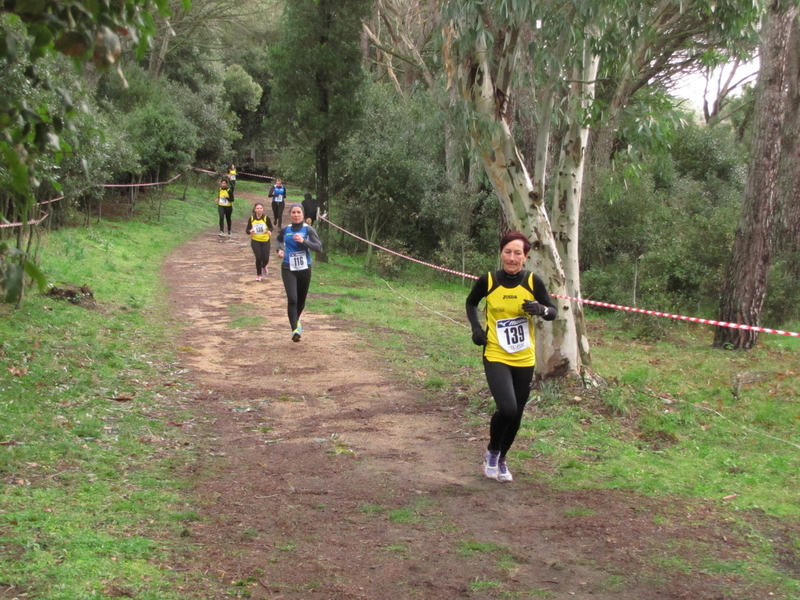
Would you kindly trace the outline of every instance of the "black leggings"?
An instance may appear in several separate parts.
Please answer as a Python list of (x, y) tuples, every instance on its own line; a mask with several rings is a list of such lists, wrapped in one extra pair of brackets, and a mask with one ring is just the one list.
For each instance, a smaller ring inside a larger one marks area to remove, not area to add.
[(281, 269), (282, 278), (287, 295), (288, 305), (288, 317), (293, 331), (297, 328), (297, 324), (304, 309), (311, 279), (311, 268), (298, 271), (291, 271), (288, 264), (284, 262)]
[(499, 452), (503, 458), (512, 445), (520, 427), (525, 407), (529, 398), (531, 384), (534, 372), (534, 367), (516, 367), (497, 362), (490, 362), (484, 358), (483, 362), (488, 385), (496, 404), (496, 410), (490, 420), (490, 441), (487, 448), (493, 452)]
[(266, 268), (269, 262), (270, 252), (270, 241), (257, 241), (251, 239), (251, 247), (254, 253), (255, 257), (256, 272), (258, 276), (262, 276), (262, 271), (266, 270)]
[(224, 231), (224, 222), (227, 221), (227, 225), (228, 233), (231, 234), (231, 228), (232, 206), (224, 206), (218, 205), (219, 219), (219, 228), (220, 232)]
[(282, 222), (282, 217), (285, 203), (283, 201), (279, 202), (272, 201), (272, 209), (275, 223), (277, 228), (280, 229)]

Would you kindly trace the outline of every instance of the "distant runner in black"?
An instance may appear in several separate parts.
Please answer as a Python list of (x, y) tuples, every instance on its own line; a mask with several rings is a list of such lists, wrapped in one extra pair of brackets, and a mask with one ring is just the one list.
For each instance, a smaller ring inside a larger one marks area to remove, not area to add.
[(302, 204), (305, 216), (305, 222), (313, 226), (317, 218), (318, 208), (318, 201), (312, 197), (311, 193), (305, 193)]

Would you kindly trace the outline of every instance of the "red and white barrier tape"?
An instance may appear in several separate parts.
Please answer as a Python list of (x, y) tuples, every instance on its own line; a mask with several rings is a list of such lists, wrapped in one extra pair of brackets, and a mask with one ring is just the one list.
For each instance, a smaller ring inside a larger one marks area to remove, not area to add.
[[(32, 225), (36, 225), (40, 223), (46, 219), (49, 215), (49, 213), (43, 213), (43, 216), (39, 219), (32, 219), (27, 221), (26, 224)], [(22, 223), (3, 223), (5, 224), (0, 224), (0, 228), (7, 228), (14, 227), (22, 225)]]
[[(262, 178), (264, 179), (275, 180), (275, 177), (244, 172), (237, 172), (237, 176), (240, 175), (244, 175), (252, 177)], [(197, 172), (208, 173), (206, 174), (225, 175), (215, 171), (213, 171), (202, 169), (195, 167), (189, 167)]]
[[(165, 182), (156, 182), (137, 184), (101, 184), (100, 187), (108, 188), (131, 187), (142, 187), (149, 186), (166, 185), (174, 181), (182, 175), (180, 173), (171, 179)], [(66, 196), (62, 196), (45, 201), (38, 202), (37, 205), (43, 205), (52, 203), (64, 199)], [(18, 222), (14, 223), (0, 224), (0, 228), (5, 228), (21, 226), (24, 223)], [(30, 220), (25, 224), (37, 224), (45, 219), (47, 215), (39, 220)]]
[(179, 174), (169, 180), (164, 182), (156, 182), (136, 184), (101, 184), (101, 187), (111, 188), (126, 187), (141, 187), (162, 185), (166, 185), (174, 181), (179, 178), (183, 174)]
[(65, 196), (61, 196), (61, 197), (54, 198), (46, 201), (42, 201), (37, 203), (39, 205), (43, 205), (58, 201), (65, 198)]
[[(680, 320), (730, 328), (795, 337), (800, 337), (800, 333), (773, 329), (742, 324), (725, 322), (647, 310), (608, 303), (576, 298), (551, 293), (553, 297), (602, 307)], [(373, 246), (402, 258), (439, 270), (456, 275), (476, 280), (477, 276), (455, 271), (409, 257), (369, 241), (333, 223), (323, 216), (319, 218), (334, 227), (353, 237)]]
[(575, 298), (553, 294), (556, 297), (582, 303), (608, 308), (650, 315), (675, 319), (685, 321), (712, 325), (744, 330), (782, 335), (793, 337), (800, 337), (800, 333), (773, 329), (747, 325), (686, 316), (642, 309), (595, 301)]
[(380, 249), (402, 258), (411, 261), (439, 270), (449, 273), (473, 279), (478, 279), (478, 277), (442, 267), (413, 258), (399, 253), (369, 241), (333, 223), (323, 216), (319, 216), (319, 218), (334, 227), (353, 237), (373, 246)]
[(247, 176), (260, 178), (272, 180), (274, 181), (276, 179), (275, 177), (257, 174), (245, 172), (239, 172), (238, 175), (245, 175)]
[(221, 174), (216, 171), (212, 171), (195, 167), (190, 167), (192, 170), (203, 173), (212, 174), (216, 175)]

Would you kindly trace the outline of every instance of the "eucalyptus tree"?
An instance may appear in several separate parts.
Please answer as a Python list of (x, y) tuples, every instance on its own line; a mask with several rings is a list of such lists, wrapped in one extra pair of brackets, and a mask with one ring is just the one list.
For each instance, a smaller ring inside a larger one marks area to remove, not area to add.
[(367, 38), (376, 50), (374, 62), (379, 82), (384, 74), (399, 93), (404, 94), (422, 79), (429, 88), (434, 87), (437, 74), (435, 40), (440, 21), (440, 14), (436, 2), (420, 0), (375, 0), (371, 18), (363, 21), (363, 29)]
[(354, 98), (364, 78), (360, 45), (361, 21), (367, 14), (372, 0), (294, 0), (285, 4), (281, 20), (279, 39), (270, 52), (272, 79), (270, 102), (271, 121), (284, 141), (303, 147), (314, 154), (316, 195), (322, 206), (327, 206), (329, 194), (329, 170), (333, 151), (353, 125), (359, 111)]
[[(800, 10), (797, 0), (772, 0), (767, 5), (761, 29), (760, 66), (756, 88), (753, 130), (747, 179), (743, 198), (742, 209), (720, 303), (719, 318), (723, 321), (759, 326), (767, 290), (767, 280), (774, 249), (773, 245), (774, 225), (778, 212), (780, 188), (779, 181), (784, 135), (794, 135), (795, 131), (784, 133), (784, 128), (787, 123), (787, 107), (792, 78), (789, 67), (795, 63), (789, 59), (793, 45), (791, 38)], [(717, 327), (713, 344), (717, 347), (736, 349), (751, 349), (757, 341), (758, 333), (751, 330)]]
[(775, 249), (785, 258), (785, 267), (787, 274), (800, 284), (800, 162), (797, 158), (800, 151), (800, 142), (796, 134), (800, 129), (800, 20), (794, 20), (791, 36), (791, 46), (788, 53), (786, 114), (782, 137), (783, 148), (781, 160), (780, 187), (776, 217), (774, 240)]
[[(550, 99), (543, 107), (548, 114), (568, 72), (589, 85), (573, 85), (570, 106), (578, 128), (576, 155), (572, 155), (574, 174), (579, 174), (583, 164), (580, 127), (586, 122), (584, 111), (591, 98), (591, 80), (582, 79), (596, 70), (596, 61), (591, 42), (596, 35), (592, 14), (598, 14), (602, 8), (595, 3), (598, 13), (582, 14), (572, 5), (507, 1), (481, 2), (451, 0), (443, 9), (445, 32), (443, 50), (445, 64), (452, 82), (470, 111), (470, 130), (484, 168), (502, 208), (508, 227), (526, 232), (532, 237), (533, 245), (529, 266), (545, 280), (551, 293), (564, 297), (569, 291), (561, 254), (552, 230), (544, 200), (544, 167), (539, 186), (533, 182), (513, 136), (508, 108), (513, 89), (516, 61), (523, 44), (540, 52), (539, 60), (550, 67)], [(557, 320), (546, 327), (537, 324), (537, 352), (540, 375), (549, 377), (581, 372), (588, 347), (585, 336), (579, 335), (575, 311), (565, 302)], [(569, 195), (573, 203), (579, 197), (580, 186), (571, 186)], [(546, 150), (537, 148), (537, 161), (547, 164)], [(573, 293), (579, 292), (577, 278), (573, 283)], [(574, 66), (572, 70), (563, 68), (566, 64)], [(569, 225), (578, 227), (576, 218)]]
[[(529, 2), (521, 0), (450, 0), (442, 3), (445, 29), (444, 61), (468, 108), (472, 111), (471, 132), (509, 225), (524, 230), (539, 240), (530, 262), (555, 293), (580, 298), (578, 251), (579, 215), (589, 148), (595, 164), (609, 166), (619, 141), (665, 144), (668, 127), (645, 108), (652, 99), (662, 103), (664, 94), (642, 94), (653, 89), (666, 91), (675, 76), (715, 62), (737, 49), (746, 50), (756, 28), (759, 5), (752, 0), (682, 2), (678, 0), (650, 0), (635, 3), (627, 0)], [(513, 136), (509, 100), (518, 83), (514, 77), (519, 53), (527, 49), (534, 68), (533, 83), (537, 86), (533, 120), (537, 125), (532, 181)], [(562, 310), (550, 333), (537, 334), (548, 373), (579, 371), (588, 358), (586, 341), (580, 326), (580, 309)], [(558, 132), (558, 176), (553, 178), (554, 210), (549, 216), (544, 206), (552, 132)], [(637, 126), (621, 132), (623, 110), (642, 104)]]
[(462, 111), (452, 110), (457, 100), (455, 86), (448, 86), (440, 55), (442, 22), (441, 3), (437, 0), (376, 0), (371, 17), (363, 23), (365, 42), (365, 54), (370, 64), (374, 79), (381, 81), (385, 78), (391, 81), (398, 93), (406, 97), (424, 90), (437, 100), (443, 118), (445, 145), (445, 162), (447, 177), (452, 186), (464, 189), (465, 184), (472, 194), (476, 192), (476, 179), (470, 167), (474, 161), (469, 149), (469, 136), (464, 125), (466, 119)]

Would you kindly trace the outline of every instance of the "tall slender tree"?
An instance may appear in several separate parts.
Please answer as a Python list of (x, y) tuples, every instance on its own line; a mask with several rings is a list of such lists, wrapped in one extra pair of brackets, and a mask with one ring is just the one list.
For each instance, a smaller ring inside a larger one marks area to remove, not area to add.
[[(761, 60), (756, 91), (752, 144), (742, 210), (720, 302), (719, 320), (755, 326), (760, 325), (767, 288), (767, 278), (773, 254), (773, 231), (778, 201), (783, 129), (785, 120), (790, 77), (788, 68), (792, 29), (800, 11), (797, 0), (772, 0), (768, 3), (761, 30), (762, 37), (760, 54)], [(758, 333), (751, 330), (717, 327), (713, 346), (734, 349), (751, 349), (757, 341)]]
[(786, 114), (782, 138), (781, 176), (778, 200), (777, 220), (774, 241), (778, 253), (785, 249), (788, 271), (800, 281), (800, 162), (797, 157), (800, 152), (800, 142), (797, 138), (797, 133), (800, 127), (800, 20), (794, 20), (789, 55)]
[(309, 148), (314, 153), (316, 195), (324, 208), (329, 198), (329, 174), (332, 152), (354, 124), (359, 111), (354, 97), (363, 80), (362, 59), (360, 44), (362, 21), (369, 11), (371, 0), (288, 0), (285, 5), (282, 17), (280, 39), (270, 53), (270, 64), (273, 77), (271, 82), (270, 113), (278, 130), (286, 141)]
[[(499, 201), (508, 226), (530, 234), (534, 243), (529, 266), (544, 279), (551, 293), (562, 296), (566, 295), (564, 269), (554, 239), (543, 198), (537, 194), (511, 130), (507, 103), (512, 90), (515, 65), (524, 30), (535, 16), (529, 3), (521, 2), (512, 7), (506, 3), (453, 2), (446, 5), (445, 62), (451, 79), (471, 112), (470, 126), (473, 139), (485, 171)], [(547, 327), (537, 327), (537, 352), (540, 376), (545, 378), (580, 373), (582, 365), (576, 330), (575, 314), (565, 302), (557, 320)]]

